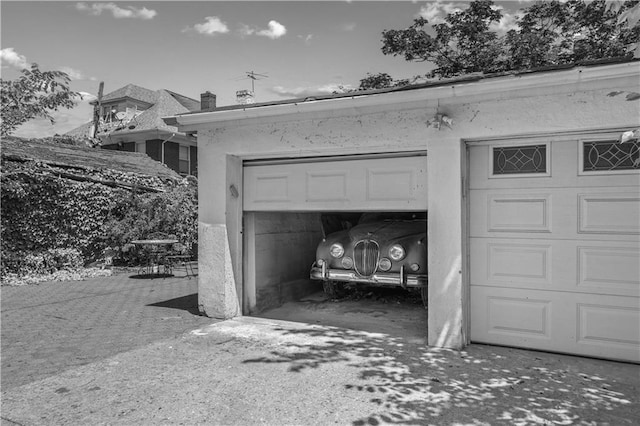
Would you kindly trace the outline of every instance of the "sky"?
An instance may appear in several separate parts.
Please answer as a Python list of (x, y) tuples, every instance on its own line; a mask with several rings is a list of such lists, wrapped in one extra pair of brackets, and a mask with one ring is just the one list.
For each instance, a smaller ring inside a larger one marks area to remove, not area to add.
[[(446, 13), (468, 7), (467, 1), (141, 1), (134, 2), (20, 1), (1, 0), (0, 5), (1, 79), (12, 80), (20, 75), (20, 70), (35, 62), (43, 70), (62, 70), (72, 78), (71, 89), (83, 94), (83, 99), (71, 110), (63, 109), (54, 114), (55, 125), (44, 119), (31, 120), (13, 134), (25, 137), (44, 137), (63, 133), (90, 121), (92, 108), (89, 103), (96, 98), (100, 81), (104, 82), (105, 94), (131, 83), (153, 90), (166, 89), (199, 100), (202, 92), (209, 91), (217, 95), (217, 106), (237, 105), (236, 90), (252, 90), (252, 80), (246, 76), (251, 72), (263, 75), (254, 81), (256, 103), (331, 93), (339, 87), (356, 88), (367, 73), (385, 72), (397, 79), (423, 75), (431, 69), (431, 64), (423, 62), (406, 62), (404, 58), (382, 55), (382, 30), (407, 28), (417, 16), (424, 16), (432, 23), (441, 22)], [(502, 31), (513, 25), (515, 14), (527, 1), (495, 2), (505, 16), (496, 29)]]

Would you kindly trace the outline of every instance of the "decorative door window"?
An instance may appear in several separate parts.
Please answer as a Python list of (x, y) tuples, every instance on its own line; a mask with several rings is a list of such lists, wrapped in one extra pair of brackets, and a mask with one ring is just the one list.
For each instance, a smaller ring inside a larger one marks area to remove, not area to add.
[(490, 165), (492, 177), (511, 176), (549, 176), (549, 146), (547, 142), (541, 144), (512, 146), (514, 145), (494, 146), (490, 146), (491, 152), (490, 157), (491, 163)]
[(640, 170), (640, 141), (632, 141), (624, 143), (614, 140), (606, 141), (581, 141), (581, 174), (592, 172), (623, 172), (636, 171)]

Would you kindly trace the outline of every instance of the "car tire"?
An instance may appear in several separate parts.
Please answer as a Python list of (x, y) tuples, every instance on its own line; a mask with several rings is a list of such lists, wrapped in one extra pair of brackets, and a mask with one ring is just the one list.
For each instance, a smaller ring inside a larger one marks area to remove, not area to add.
[(336, 299), (342, 296), (344, 292), (344, 288), (343, 283), (329, 280), (323, 282), (323, 289), (325, 294), (331, 299)]
[(420, 288), (420, 292), (422, 301), (425, 308), (426, 309), (428, 309), (428, 286), (424, 286)]

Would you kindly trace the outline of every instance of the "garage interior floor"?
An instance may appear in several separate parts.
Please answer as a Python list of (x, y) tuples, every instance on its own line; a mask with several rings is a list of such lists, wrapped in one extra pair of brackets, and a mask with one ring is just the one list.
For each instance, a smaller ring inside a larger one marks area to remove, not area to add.
[(403, 338), (418, 344), (427, 342), (427, 311), (423, 305), (419, 295), (413, 294), (401, 289), (376, 288), (348, 292), (344, 297), (337, 299), (330, 299), (321, 291), (314, 293), (299, 300), (287, 302), (280, 306), (254, 315), (258, 317), (338, 327), (375, 333), (382, 333)]

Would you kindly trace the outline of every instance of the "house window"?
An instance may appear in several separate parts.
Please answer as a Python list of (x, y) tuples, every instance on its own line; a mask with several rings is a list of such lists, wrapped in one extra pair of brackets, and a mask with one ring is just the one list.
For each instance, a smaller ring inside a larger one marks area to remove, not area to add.
[(549, 177), (548, 163), (549, 165), (549, 156), (548, 144), (543, 144), (512, 146), (491, 146), (491, 170), (494, 177), (503, 175), (536, 176), (544, 175)]
[(632, 141), (625, 143), (610, 140), (608, 141), (582, 141), (581, 152), (582, 165), (581, 172), (624, 172), (640, 170), (640, 141)]
[(146, 153), (146, 142), (144, 141), (140, 142), (136, 142), (136, 144), (135, 151), (137, 152)]
[(111, 122), (115, 120), (115, 114), (119, 111), (121, 110), (119, 105), (117, 104), (113, 104), (109, 105), (105, 105), (102, 107), (103, 111), (103, 112), (102, 116), (104, 121), (109, 122)]
[(186, 146), (180, 145), (179, 150), (179, 173), (182, 174), (189, 174), (189, 146)]

